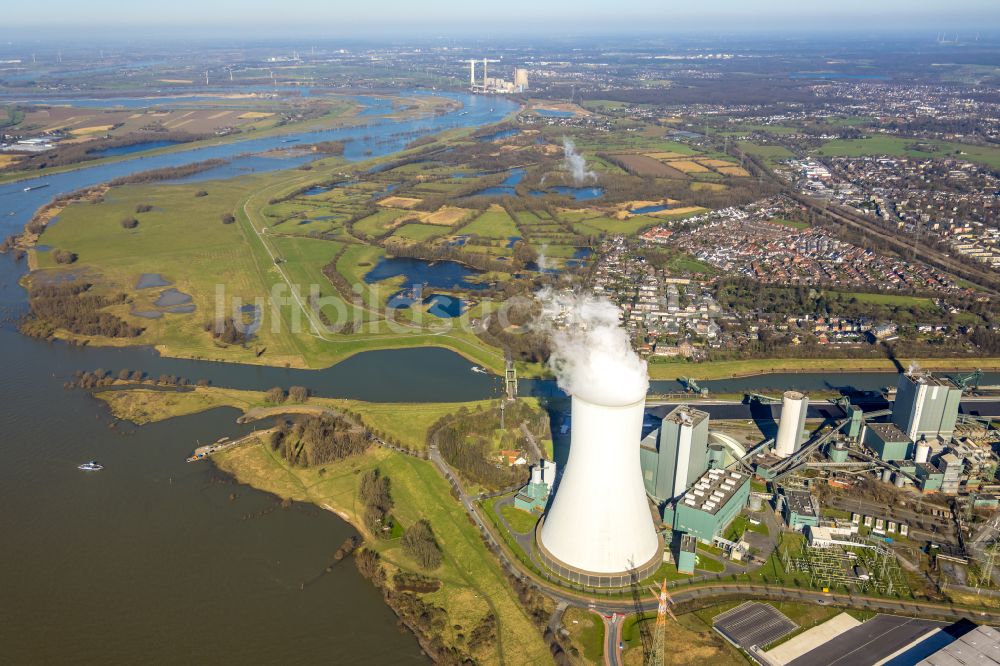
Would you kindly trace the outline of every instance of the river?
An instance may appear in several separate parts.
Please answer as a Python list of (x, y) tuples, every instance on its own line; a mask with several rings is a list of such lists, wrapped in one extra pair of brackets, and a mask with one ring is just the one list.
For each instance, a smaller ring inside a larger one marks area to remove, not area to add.
[[(26, 338), (15, 332), (14, 319), (25, 311), (25, 293), (17, 283), (26, 266), (0, 254), (0, 434), (4, 455), (0, 473), (0, 523), (4, 537), (0, 551), (0, 663), (19, 663), (315, 663), (319, 661), (374, 664), (426, 663), (413, 637), (397, 630), (394, 618), (377, 593), (347, 562), (324, 574), (337, 547), (353, 530), (333, 514), (305, 504), (283, 509), (273, 497), (236, 484), (205, 463), (185, 464), (184, 459), (197, 443), (246, 431), (235, 423), (236, 411), (225, 409), (136, 428), (124, 423), (114, 427), (107, 409), (83, 391), (63, 389), (64, 381), (77, 369), (136, 369), (240, 388), (303, 385), (322, 395), (376, 401), (454, 401), (493, 397), (499, 379), (471, 372), (470, 362), (441, 349), (414, 349), (363, 353), (322, 372), (159, 358), (152, 350), (78, 347)], [(289, 137), (310, 141), (375, 137), (367, 143), (375, 155), (389, 154), (412, 140), (412, 133), (494, 123), (514, 107), (508, 101), (456, 95), (469, 112), (399, 122), (371, 115), (372, 126), (238, 142), (84, 168), (23, 183), (0, 186), (0, 236), (15, 232), (51, 197), (135, 172), (281, 147)], [(792, 375), (703, 383), (715, 392), (770, 387), (828, 388), (826, 383), (874, 389), (896, 381), (892, 374)], [(101, 473), (83, 474), (75, 466), (94, 457), (107, 466)], [(552, 382), (523, 382), (523, 393), (553, 393)], [(674, 390), (676, 383), (654, 383), (654, 390)], [(23, 193), (24, 186), (45, 183), (46, 188)], [(360, 159), (362, 153), (351, 148), (347, 159)]]

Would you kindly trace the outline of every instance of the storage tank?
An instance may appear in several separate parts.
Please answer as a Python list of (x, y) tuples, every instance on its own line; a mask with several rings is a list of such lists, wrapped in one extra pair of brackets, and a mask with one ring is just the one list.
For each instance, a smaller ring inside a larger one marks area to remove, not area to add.
[(763, 507), (763, 500), (761, 496), (756, 494), (751, 494), (749, 498), (749, 508), (753, 511), (761, 511)]
[(926, 440), (922, 440), (917, 443), (915, 454), (915, 463), (926, 463), (929, 459), (931, 448), (930, 444)]
[(793, 455), (799, 448), (801, 438), (808, 407), (808, 398), (803, 394), (797, 391), (788, 391), (783, 394), (781, 415), (774, 450), (776, 455), (783, 458)]
[(542, 483), (542, 467), (539, 465), (537, 465), (531, 469), (531, 484), (538, 484)]
[(882, 481), (886, 483), (890, 483), (892, 479), (892, 471), (888, 469), (885, 469), (882, 474)]
[(843, 441), (837, 441), (830, 445), (827, 452), (831, 462), (840, 463), (847, 462), (849, 458), (849, 450), (847, 442)]
[(894, 483), (897, 488), (902, 488), (906, 481), (906, 477), (902, 474), (897, 472), (894, 479)]
[(708, 448), (708, 463), (709, 469), (723, 469), (725, 466), (725, 458), (726, 454), (725, 447), (720, 444), (711, 444)]
[(577, 571), (600, 574), (621, 574), (642, 566), (659, 557), (659, 543), (645, 492), (639, 456), (645, 397), (625, 396), (630, 402), (614, 404), (599, 404), (574, 393), (572, 397), (572, 425), (569, 455), (560, 484), (540, 530), (539, 545), (544, 549), (543, 556), (556, 561), (554, 567), (561, 572), (564, 565)]

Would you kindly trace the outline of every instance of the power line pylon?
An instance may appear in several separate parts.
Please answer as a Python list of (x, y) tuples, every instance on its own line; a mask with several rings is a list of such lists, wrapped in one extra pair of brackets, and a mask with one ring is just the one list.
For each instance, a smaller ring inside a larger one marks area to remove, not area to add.
[(664, 579), (659, 590), (657, 620), (653, 634), (652, 649), (646, 662), (646, 666), (663, 666), (665, 662), (665, 651), (666, 635), (667, 615), (670, 614), (673, 618), (673, 614), (669, 608), (669, 596), (666, 589), (666, 579)]

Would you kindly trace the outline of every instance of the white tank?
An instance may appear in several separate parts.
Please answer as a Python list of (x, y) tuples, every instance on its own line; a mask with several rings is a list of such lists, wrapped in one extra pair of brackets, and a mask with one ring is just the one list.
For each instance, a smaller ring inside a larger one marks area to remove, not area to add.
[(567, 464), (540, 532), (540, 544), (558, 561), (575, 568), (596, 573), (622, 573), (647, 563), (658, 554), (659, 544), (644, 488), (639, 455), (645, 399), (626, 405), (602, 405), (573, 394), (571, 442)]
[(531, 470), (531, 484), (538, 484), (542, 483), (542, 469), (541, 464), (534, 466)]
[(915, 462), (920, 463), (924, 463), (928, 462), (931, 449), (930, 445), (926, 440), (922, 440), (916, 445)]
[(892, 479), (892, 471), (888, 469), (885, 469), (882, 474), (882, 481), (886, 483), (890, 483)]
[(775, 444), (775, 454), (782, 458), (790, 457), (798, 450), (808, 407), (808, 398), (802, 393), (795, 391), (788, 391), (783, 394), (781, 414)]

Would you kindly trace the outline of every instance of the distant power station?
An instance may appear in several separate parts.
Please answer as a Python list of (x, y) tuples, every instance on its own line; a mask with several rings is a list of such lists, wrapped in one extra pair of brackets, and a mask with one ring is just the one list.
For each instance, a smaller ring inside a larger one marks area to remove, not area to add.
[[(469, 84), (471, 92), (483, 94), (503, 94), (522, 93), (528, 90), (528, 69), (520, 68), (515, 68), (512, 82), (503, 79), (488, 76), (488, 67), (490, 63), (499, 63), (500, 60), (483, 58), (478, 60), (474, 59), (463, 61), (469, 64)], [(480, 62), (482, 66), (482, 77), (477, 79), (477, 66)]]
[(657, 534), (643, 484), (638, 443), (641, 436), (646, 397), (623, 396), (623, 400), (615, 402), (603, 396), (600, 403), (593, 397), (574, 394), (572, 398), (572, 429), (569, 456), (563, 476), (539, 531), (538, 546), (545, 564), (562, 578), (588, 586), (619, 587), (650, 576), (661, 564), (662, 544)]

